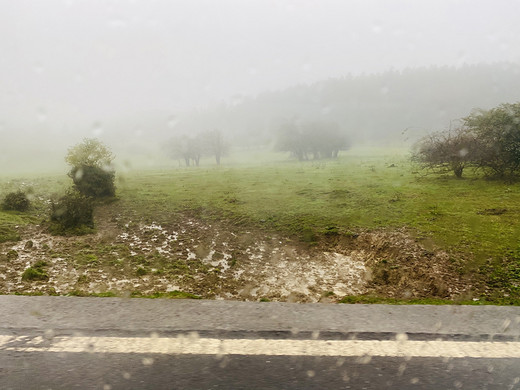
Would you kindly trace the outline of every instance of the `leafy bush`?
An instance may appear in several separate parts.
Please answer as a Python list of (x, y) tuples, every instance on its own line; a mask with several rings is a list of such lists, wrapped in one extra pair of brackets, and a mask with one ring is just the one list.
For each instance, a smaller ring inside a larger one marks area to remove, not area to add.
[(488, 110), (478, 110), (473, 112), (467, 117), (463, 119), (464, 124), (475, 136), (478, 140), (480, 150), (477, 161), (478, 165), (493, 176), (501, 177), (508, 176), (513, 176), (520, 173), (520, 103), (513, 104), (502, 104), (495, 108)]
[(111, 197), (115, 195), (115, 187), (114, 183), (115, 175), (114, 171), (95, 166), (89, 166), (84, 165), (77, 167), (73, 167), (69, 174), (73, 181), (76, 188), (81, 194), (95, 198), (107, 197)]
[(114, 186), (115, 173), (112, 166), (112, 162), (114, 157), (109, 148), (96, 139), (90, 138), (86, 138), (80, 143), (69, 149), (65, 160), (71, 166), (71, 170), (68, 175), (71, 177), (77, 190), (84, 195), (96, 198), (105, 197), (110, 197), (115, 195), (115, 184)]
[(5, 210), (26, 211), (30, 208), (30, 202), (25, 193), (21, 191), (11, 192), (6, 195), (2, 203), (2, 209)]
[(91, 199), (74, 190), (69, 190), (66, 194), (57, 200), (51, 203), (51, 231), (56, 234), (64, 234), (68, 233), (79, 234), (91, 232), (94, 226), (93, 213), (93, 203)]

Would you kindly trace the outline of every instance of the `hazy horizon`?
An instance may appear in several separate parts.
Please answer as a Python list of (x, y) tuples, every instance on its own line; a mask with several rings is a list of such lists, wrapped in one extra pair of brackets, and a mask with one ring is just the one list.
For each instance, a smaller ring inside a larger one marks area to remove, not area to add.
[(181, 114), (194, 109), (213, 106), (223, 101), (232, 104), (246, 97), (301, 84), (310, 84), (328, 79), (420, 67), (441, 66), (460, 67), (467, 64), (498, 63), (520, 64), (520, 26), (516, 20), (520, 10), (520, 0), (484, 1), (347, 1), (230, 1), (151, 1), (57, 0), (41, 2), (0, 0), (0, 45), (4, 53), (0, 61), (0, 133), (5, 143), (10, 141), (16, 148), (26, 144), (37, 149), (43, 140), (54, 139), (58, 151), (62, 150), (59, 142), (68, 143), (86, 136), (102, 137), (121, 132), (122, 125), (127, 127), (126, 134), (138, 140), (158, 122), (173, 131)]

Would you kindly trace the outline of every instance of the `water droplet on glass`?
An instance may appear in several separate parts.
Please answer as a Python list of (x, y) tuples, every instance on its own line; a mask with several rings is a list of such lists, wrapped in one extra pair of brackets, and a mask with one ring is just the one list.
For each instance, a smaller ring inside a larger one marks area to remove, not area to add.
[(307, 376), (311, 378), (315, 376), (315, 371), (311, 370), (308, 370), (307, 372)]
[(152, 358), (143, 358), (142, 360), (142, 364), (145, 366), (149, 366), (153, 364), (154, 363), (154, 359)]
[(401, 365), (399, 366), (397, 375), (399, 376), (403, 376), (402, 375), (406, 369), (407, 367), (406, 363), (401, 363), (403, 364), (399, 364)]
[(102, 135), (103, 131), (103, 130), (102, 126), (100, 122), (95, 122), (92, 126), (92, 134), (97, 137), (98, 136)]
[(168, 119), (167, 126), (172, 129), (178, 124), (178, 120), (176, 116), (175, 115), (171, 115)]
[(75, 179), (76, 181), (80, 181), (83, 176), (83, 170), (84, 169), (80, 168), (76, 171), (75, 175)]
[(126, 21), (122, 19), (118, 18), (115, 18), (108, 21), (108, 26), (111, 28), (122, 28), (126, 27)]
[(396, 341), (401, 342), (403, 342), (408, 340), (408, 336), (404, 333), (400, 333), (396, 335)]
[(44, 67), (40, 64), (36, 64), (33, 69), (34, 69), (34, 71), (38, 74), (39, 74), (43, 73), (44, 69)]
[(46, 109), (40, 108), (38, 111), (37, 117), (38, 121), (42, 123), (46, 121), (47, 119), (47, 114), (45, 110)]

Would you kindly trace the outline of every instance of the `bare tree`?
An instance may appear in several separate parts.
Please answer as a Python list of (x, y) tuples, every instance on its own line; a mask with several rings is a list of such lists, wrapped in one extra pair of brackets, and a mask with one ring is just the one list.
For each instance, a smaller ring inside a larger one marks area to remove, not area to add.
[(222, 156), (223, 156), (227, 153), (229, 148), (227, 143), (226, 143), (223, 135), (220, 130), (215, 129), (215, 130), (206, 132), (201, 135), (202, 141), (208, 154), (214, 155), (217, 165), (220, 165)]
[(476, 161), (478, 150), (477, 141), (474, 135), (465, 128), (459, 127), (454, 130), (433, 133), (420, 140), (414, 147), (415, 150), (411, 159), (420, 164), (423, 168), (430, 169), (432, 172), (439, 173), (453, 172), (457, 178), (461, 178), (465, 167), (472, 164)]

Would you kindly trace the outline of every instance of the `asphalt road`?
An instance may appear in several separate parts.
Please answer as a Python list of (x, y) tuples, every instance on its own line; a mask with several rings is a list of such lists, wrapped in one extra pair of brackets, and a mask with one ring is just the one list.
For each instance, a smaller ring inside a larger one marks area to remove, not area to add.
[(520, 307), (471, 306), (412, 306), (301, 304), (176, 300), (55, 297), (0, 296), (0, 389), (386, 389), (520, 389)]

